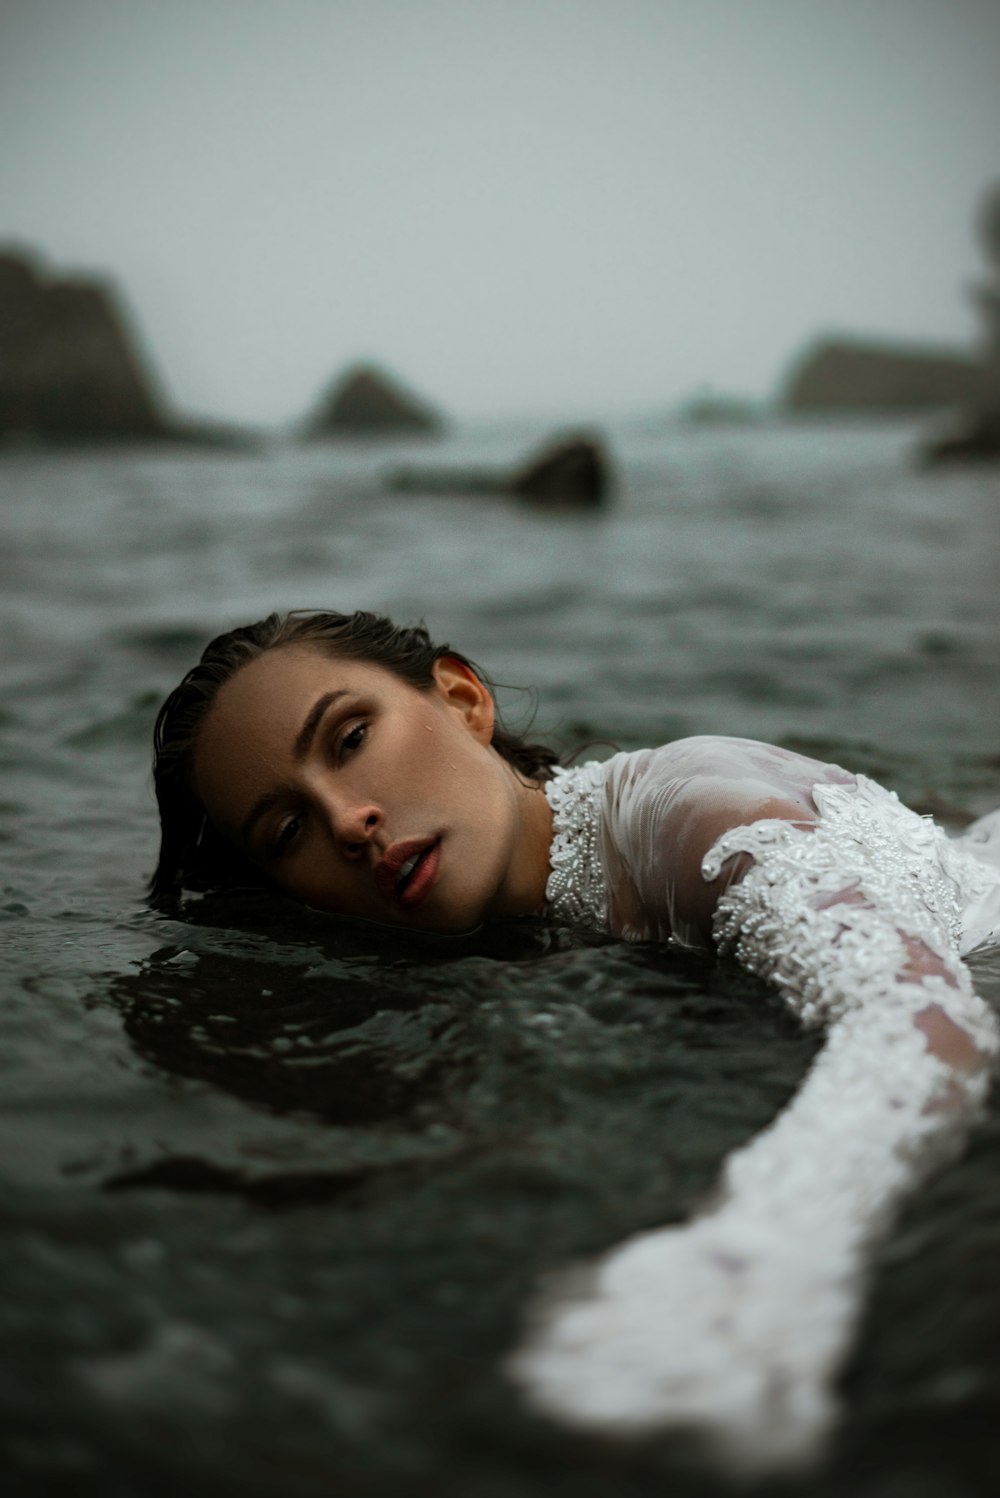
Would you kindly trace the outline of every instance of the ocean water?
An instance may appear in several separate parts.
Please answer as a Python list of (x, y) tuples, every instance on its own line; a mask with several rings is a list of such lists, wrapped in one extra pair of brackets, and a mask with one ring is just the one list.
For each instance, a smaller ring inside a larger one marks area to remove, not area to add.
[[(263, 454), (10, 452), (0, 457), (3, 512), (0, 1040), (0, 1415), (5, 1493), (407, 1495), (483, 1498), (706, 1495), (729, 1490), (704, 1454), (678, 1438), (609, 1446), (533, 1416), (501, 1374), (533, 1290), (545, 1273), (643, 1228), (683, 1217), (710, 1189), (723, 1155), (766, 1123), (800, 1082), (814, 1047), (768, 990), (710, 956), (599, 940), (526, 920), (446, 943), (384, 941), (284, 904), (203, 900), (178, 921), (151, 913), (142, 899), (157, 840), (147, 761), (154, 710), (212, 632), (280, 606), (372, 607), (426, 622), (504, 682), (502, 705), (569, 751), (585, 741), (628, 748), (700, 731), (769, 738), (877, 776), (913, 804), (957, 823), (1000, 802), (1000, 476), (987, 470), (925, 473), (914, 466), (915, 427), (877, 424), (713, 429), (609, 424), (615, 500), (602, 515), (537, 514), (505, 499), (387, 494), (385, 471), (408, 461), (500, 464), (521, 458), (543, 434), (528, 422), (461, 430), (441, 444), (375, 449), (277, 446)], [(1000, 1377), (1000, 1106), (964, 1153), (909, 1206), (879, 1255), (855, 1352), (843, 1376), (843, 1426), (819, 1471), (775, 1486), (781, 1493), (922, 1498), (992, 1492)], [(980, 991), (1000, 1004), (1000, 960), (975, 962)]]

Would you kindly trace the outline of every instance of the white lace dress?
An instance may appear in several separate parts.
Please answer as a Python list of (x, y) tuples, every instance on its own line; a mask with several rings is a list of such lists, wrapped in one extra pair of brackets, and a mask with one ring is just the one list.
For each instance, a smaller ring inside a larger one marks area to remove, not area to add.
[(550, 1415), (588, 1428), (622, 1432), (693, 1426), (713, 1436), (714, 1449), (743, 1470), (764, 1470), (815, 1458), (837, 1413), (833, 1385), (857, 1319), (871, 1247), (905, 1192), (961, 1143), (984, 1100), (999, 1030), (961, 958), (975, 946), (1000, 938), (1000, 811), (953, 839), (873, 781), (788, 751), (747, 740), (702, 737), (559, 772), (546, 789), (555, 819), (547, 907), (554, 918), (611, 931), (628, 939), (712, 945), (776, 984), (805, 1023), (828, 1025), (828, 1038), (795, 1099), (768, 1129), (727, 1159), (714, 1203), (686, 1225), (644, 1233), (613, 1249), (581, 1277), (578, 1266), (547, 1291), (509, 1368), (532, 1400)]

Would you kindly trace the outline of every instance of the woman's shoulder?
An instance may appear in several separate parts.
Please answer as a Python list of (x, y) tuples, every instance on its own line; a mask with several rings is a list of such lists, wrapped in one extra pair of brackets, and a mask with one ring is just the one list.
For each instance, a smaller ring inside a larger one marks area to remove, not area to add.
[(744, 737), (702, 734), (682, 737), (654, 747), (620, 752), (600, 765), (593, 761), (585, 768), (591, 773), (603, 773), (606, 778), (625, 776), (631, 780), (666, 774), (685, 777), (706, 776), (714, 778), (758, 779), (767, 783), (786, 782), (798, 788), (805, 784), (828, 783), (853, 784), (856, 778), (837, 763), (822, 760), (782, 746)]

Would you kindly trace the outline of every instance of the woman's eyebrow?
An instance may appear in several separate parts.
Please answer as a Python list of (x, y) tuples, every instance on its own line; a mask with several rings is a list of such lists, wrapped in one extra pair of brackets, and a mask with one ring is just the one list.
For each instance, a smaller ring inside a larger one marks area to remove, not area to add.
[[(297, 762), (302, 760), (308, 752), (322, 718), (329, 707), (338, 699), (348, 694), (346, 688), (322, 694), (311, 707), (293, 745), (293, 756)], [(270, 790), (259, 797), (240, 826), (240, 835), (244, 843), (249, 843), (251, 834), (258, 820), (281, 800), (282, 792)]]
[(272, 791), (264, 794), (257, 801), (240, 826), (240, 836), (245, 844), (250, 844), (250, 835), (259, 819), (276, 804), (281, 800), (281, 793)]
[(320, 721), (331, 704), (347, 694), (346, 688), (322, 694), (312, 706), (296, 738), (293, 748), (293, 756), (296, 761), (301, 761), (307, 753), (311, 745)]

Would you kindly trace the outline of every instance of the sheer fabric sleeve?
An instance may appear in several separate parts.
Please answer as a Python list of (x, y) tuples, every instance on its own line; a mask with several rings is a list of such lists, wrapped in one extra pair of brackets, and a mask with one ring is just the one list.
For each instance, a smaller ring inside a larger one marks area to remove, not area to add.
[(600, 852), (607, 880), (609, 925), (619, 934), (632, 939), (671, 939), (683, 945), (710, 946), (716, 901), (727, 886), (746, 868), (748, 860), (736, 851), (708, 883), (703, 874), (704, 855), (728, 830), (776, 817), (807, 826), (818, 819), (813, 789), (819, 784), (855, 785), (855, 778), (838, 767), (762, 743), (736, 738), (692, 737), (652, 750), (615, 756), (605, 767)]
[(624, 935), (704, 940), (707, 920), (716, 945), (777, 986), (803, 1022), (828, 1026), (828, 1038), (794, 1100), (771, 1126), (726, 1160), (713, 1202), (687, 1225), (641, 1234), (597, 1260), (581, 1292), (579, 1275), (551, 1288), (512, 1369), (536, 1403), (559, 1419), (620, 1434), (691, 1425), (711, 1435), (715, 1451), (741, 1470), (768, 1470), (813, 1459), (836, 1415), (835, 1381), (858, 1317), (871, 1250), (903, 1196), (960, 1144), (986, 1095), (988, 1060), (997, 1052), (997, 1027), (959, 955), (964, 870), (939, 831), (875, 783), (828, 766), (808, 784), (815, 763), (738, 741), (686, 741), (649, 757), (621, 756), (608, 775), (605, 844), (609, 922)]
[[(970, 1061), (973, 1045), (990, 1046), (989, 1024), (958, 954), (962, 941), (962, 911), (988, 877), (982, 865), (961, 856), (932, 822), (905, 809), (894, 795), (867, 778), (780, 748), (743, 739), (691, 738), (653, 751), (617, 756), (607, 767), (601, 853), (606, 873), (608, 925), (626, 938), (669, 939), (687, 945), (715, 945), (778, 986), (806, 1024), (832, 1020), (877, 997), (896, 1013), (905, 1005), (933, 1048)], [(950, 1018), (928, 1021), (929, 1005)]]

